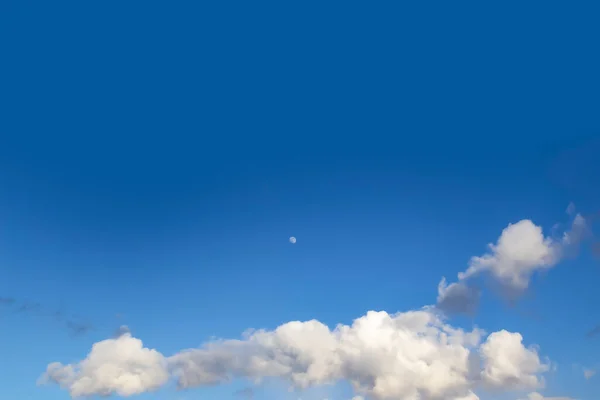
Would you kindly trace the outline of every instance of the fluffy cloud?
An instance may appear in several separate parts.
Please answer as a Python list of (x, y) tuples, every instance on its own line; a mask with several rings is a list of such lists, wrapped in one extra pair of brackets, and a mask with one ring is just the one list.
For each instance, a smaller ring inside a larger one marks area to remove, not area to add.
[(353, 325), (338, 325), (333, 331), (319, 321), (291, 322), (283, 325), (272, 331), (256, 331), (244, 340), (235, 340), (212, 342), (199, 349), (186, 350), (168, 359), (181, 387), (199, 386), (224, 382), (237, 377), (256, 379), (264, 377), (279, 377), (290, 381), (295, 386), (300, 388), (327, 383), (343, 379), (350, 381), (357, 392), (378, 399), (396, 398), (419, 399), (443, 399), (467, 395), (472, 384), (472, 366), (469, 349), (478, 344), (482, 332), (476, 329), (468, 333), (443, 323), (432, 311), (424, 310), (391, 315), (385, 312), (370, 312), (354, 321)]
[(536, 349), (525, 347), (522, 342), (523, 338), (519, 333), (513, 333), (503, 330), (489, 335), (486, 341), (480, 348), (483, 364), (482, 380), (487, 386), (496, 389), (504, 389), (509, 388), (516, 390), (535, 389), (543, 386), (543, 380), (538, 376), (549, 369), (549, 365), (541, 362)]
[(528, 287), (530, 277), (534, 271), (552, 267), (560, 259), (560, 248), (555, 241), (548, 237), (544, 237), (541, 227), (537, 226), (530, 220), (522, 220), (514, 224), (509, 224), (503, 231), (496, 244), (489, 244), (490, 251), (482, 256), (472, 257), (467, 270), (459, 275), (459, 279), (463, 280), (485, 271), (490, 273), (497, 280), (511, 288), (518, 290), (522, 290)]
[(540, 387), (541, 378), (537, 375), (546, 370), (535, 350), (524, 348), (520, 334), (503, 331), (492, 333), (482, 345), (483, 332), (477, 328), (467, 331), (450, 326), (430, 307), (421, 310), (395, 314), (383, 312), (369, 312), (349, 325), (339, 325), (332, 329), (318, 321), (288, 322), (271, 331), (263, 330), (253, 331), (240, 340), (220, 340), (208, 342), (200, 348), (185, 350), (167, 358), (154, 350), (144, 348), (141, 341), (126, 333), (118, 337), (97, 343), (85, 359), (75, 365), (49, 364), (44, 380), (59, 384), (73, 396), (106, 395), (114, 394), (128, 396), (154, 390), (165, 384), (172, 377), (181, 389), (225, 383), (239, 377), (257, 382), (264, 378), (278, 378), (288, 381), (297, 389), (345, 380), (351, 383), (356, 393), (370, 399), (452, 400), (478, 400), (473, 390), (490, 388), (507, 390)]
[[(585, 220), (580, 214), (576, 214), (569, 229), (564, 232), (561, 237), (555, 238), (548, 236), (544, 236), (542, 228), (534, 224), (531, 220), (525, 219), (513, 224), (509, 224), (502, 232), (496, 243), (488, 243), (489, 251), (481, 256), (475, 256), (471, 258), (467, 270), (458, 274), (458, 282), (448, 284), (443, 277), (438, 287), (437, 308), (449, 314), (463, 313), (472, 314), (477, 307), (481, 293), (469, 283), (470, 278), (485, 273), (501, 286), (505, 294), (513, 296), (519, 295), (529, 287), (531, 278), (536, 272), (551, 268), (568, 255), (576, 252), (580, 244), (589, 232), (589, 228)], [(573, 213), (575, 208), (570, 207)]]
[[(535, 390), (545, 386), (542, 374), (549, 370), (549, 364), (542, 362), (535, 347), (526, 347), (520, 334), (502, 330), (491, 334), (481, 343), (485, 333), (477, 328), (467, 331), (450, 326), (442, 315), (462, 312), (473, 313), (480, 297), (480, 291), (473, 287), (469, 279), (484, 272), (515, 293), (527, 289), (532, 275), (537, 271), (553, 267), (584, 238), (587, 231), (585, 220), (577, 213), (569, 230), (561, 236), (545, 237), (541, 228), (527, 219), (507, 226), (486, 254), (471, 259), (466, 271), (458, 275), (459, 281), (448, 284), (444, 278), (438, 285), (437, 307), (426, 307), (421, 310), (392, 314), (371, 311), (347, 325), (341, 324), (332, 329), (317, 320), (288, 322), (272, 330), (252, 331), (239, 340), (217, 340), (208, 342), (199, 348), (183, 350), (169, 357), (147, 348), (123, 326), (112, 339), (96, 343), (86, 358), (77, 364), (51, 363), (42, 378), (43, 382), (53, 382), (68, 390), (73, 397), (114, 394), (128, 396), (156, 390), (173, 378), (181, 389), (226, 383), (234, 379), (247, 379), (257, 383), (266, 378), (279, 378), (300, 389), (344, 380), (350, 382), (359, 399), (382, 400), (392, 399), (423, 400), (478, 400), (477, 391), (512, 391)], [(545, 398), (537, 392), (531, 392), (527, 400), (571, 400), (565, 397)]]
[(50, 364), (40, 382), (54, 382), (70, 392), (72, 397), (99, 395), (104, 396), (115, 394), (122, 396), (129, 396), (155, 390), (167, 382), (169, 378), (166, 361), (159, 352), (143, 347), (141, 340), (131, 337), (130, 333), (125, 333), (115, 339), (109, 339), (94, 344), (91, 351), (84, 360), (76, 364), (65, 365), (58, 363)]

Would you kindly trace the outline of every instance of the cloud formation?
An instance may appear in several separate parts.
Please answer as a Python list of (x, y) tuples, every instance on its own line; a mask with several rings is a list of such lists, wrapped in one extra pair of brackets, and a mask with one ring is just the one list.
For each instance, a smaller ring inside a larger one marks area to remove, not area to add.
[(58, 363), (48, 365), (46, 373), (40, 378), (40, 383), (53, 382), (68, 390), (72, 397), (91, 396), (95, 395), (104, 396), (115, 394), (125, 397), (158, 389), (168, 381), (169, 375), (165, 358), (155, 350), (144, 348), (141, 340), (132, 337), (128, 332), (117, 338), (105, 340), (94, 344), (90, 352), (86, 358), (78, 363), (65, 365)]
[[(475, 256), (470, 259), (467, 270), (459, 273), (457, 282), (448, 284), (444, 277), (438, 285), (437, 308), (449, 314), (473, 314), (479, 303), (480, 291), (472, 285), (471, 278), (484, 274), (492, 278), (493, 282), (499, 285), (505, 295), (511, 298), (516, 298), (528, 289), (532, 277), (535, 273), (552, 268), (564, 258), (577, 252), (580, 244), (590, 232), (586, 219), (579, 214), (575, 214), (568, 230), (564, 231), (560, 237), (545, 236), (541, 227), (526, 219), (519, 221), (504, 228), (496, 242), (488, 244), (489, 251), (480, 256)], [(575, 213), (574, 205), (570, 204), (567, 211), (571, 214)]]
[(509, 224), (502, 232), (496, 244), (489, 243), (490, 251), (482, 256), (476, 256), (471, 258), (468, 269), (464, 272), (459, 274), (459, 279), (463, 281), (482, 272), (487, 272), (504, 285), (517, 290), (523, 290), (528, 287), (530, 278), (534, 271), (552, 267), (560, 259), (560, 246), (550, 238), (543, 235), (542, 228), (536, 225), (531, 220), (522, 220), (514, 224)]
[(541, 362), (536, 349), (524, 347), (521, 334), (504, 330), (490, 334), (486, 342), (482, 345), (480, 350), (484, 363), (484, 368), (482, 374), (483, 379), (486, 385), (495, 389), (503, 389), (507, 387), (520, 390), (530, 389), (543, 387), (544, 383), (539, 374), (549, 370), (549, 364)]
[[(532, 391), (526, 400), (573, 400), (567, 397), (544, 397), (536, 391), (544, 387), (543, 374), (550, 370), (550, 362), (541, 360), (536, 346), (525, 346), (521, 333), (502, 330), (488, 334), (476, 327), (469, 331), (451, 326), (444, 316), (459, 313), (474, 314), (482, 292), (470, 282), (473, 277), (485, 274), (513, 294), (520, 294), (529, 287), (531, 278), (536, 272), (552, 268), (578, 246), (588, 232), (586, 221), (570, 204), (569, 213), (574, 216), (570, 228), (559, 236), (545, 236), (541, 228), (528, 219), (507, 226), (485, 254), (471, 258), (466, 270), (458, 274), (458, 282), (449, 283), (443, 278), (439, 284), (436, 306), (393, 314), (370, 311), (348, 325), (340, 324), (332, 328), (316, 320), (287, 322), (273, 330), (251, 330), (240, 339), (211, 340), (198, 348), (186, 349), (169, 356), (145, 347), (124, 325), (112, 338), (94, 344), (86, 358), (79, 362), (65, 365), (56, 362), (49, 365), (40, 382), (57, 384), (74, 396), (113, 395), (128, 396), (155, 391), (172, 380), (182, 389), (217, 385), (240, 379), (258, 383), (267, 378), (281, 379), (300, 389), (343, 381), (350, 382), (358, 399), (382, 400), (393, 399), (428, 400), (479, 400), (478, 392)], [(249, 388), (238, 394), (251, 396), (253, 391)]]
[(239, 340), (220, 340), (208, 342), (199, 348), (184, 350), (170, 357), (165, 357), (155, 350), (143, 347), (142, 342), (126, 333), (119, 337), (96, 343), (84, 361), (67, 365), (51, 363), (41, 381), (52, 382), (69, 391), (72, 396), (103, 395), (115, 394), (128, 396), (158, 389), (172, 377), (181, 389), (226, 383), (239, 377), (258, 382), (265, 378), (280, 378), (300, 389), (345, 380), (351, 383), (356, 393), (371, 399), (460, 400), (476, 400), (476, 389), (512, 390), (535, 389), (544, 385), (540, 375), (547, 370), (547, 365), (541, 362), (535, 349), (524, 347), (521, 334), (502, 331), (493, 333), (481, 344), (484, 332), (476, 328), (468, 331), (452, 327), (430, 308), (420, 310), (394, 314), (372, 311), (357, 319), (350, 325), (339, 325), (332, 329), (318, 321), (288, 322), (271, 331), (258, 330)]

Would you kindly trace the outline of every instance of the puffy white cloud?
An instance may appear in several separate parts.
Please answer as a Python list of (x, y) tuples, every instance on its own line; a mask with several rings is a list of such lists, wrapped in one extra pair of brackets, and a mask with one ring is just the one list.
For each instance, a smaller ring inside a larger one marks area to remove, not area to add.
[(563, 232), (562, 237), (555, 238), (548, 236), (544, 236), (542, 228), (534, 224), (531, 220), (525, 219), (505, 227), (496, 242), (488, 244), (489, 251), (481, 256), (475, 256), (470, 259), (467, 270), (458, 274), (458, 282), (448, 284), (444, 277), (439, 284), (438, 289), (437, 308), (449, 314), (461, 313), (472, 314), (479, 304), (480, 291), (472, 286), (469, 280), (475, 276), (486, 273), (499, 283), (506, 295), (515, 296), (520, 294), (529, 287), (531, 277), (538, 271), (551, 268), (570, 253), (576, 253), (580, 243), (590, 234), (590, 229), (585, 219), (580, 214), (576, 214), (569, 229)]
[(478, 344), (482, 332), (476, 329), (468, 333), (446, 325), (432, 311), (424, 310), (391, 315), (385, 312), (370, 312), (358, 319), (351, 325), (339, 325), (333, 330), (317, 321), (287, 323), (272, 331), (256, 331), (244, 340), (211, 342), (200, 349), (187, 350), (171, 357), (169, 361), (181, 387), (198, 386), (223, 382), (236, 377), (256, 379), (264, 377), (278, 377), (286, 379), (301, 388), (345, 379), (351, 382), (357, 392), (378, 399), (398, 398), (415, 399), (445, 399), (451, 396), (458, 397), (468, 395), (472, 382), (472, 365), (469, 350)]
[(560, 258), (560, 246), (552, 239), (543, 235), (542, 228), (536, 225), (531, 220), (522, 220), (514, 224), (509, 224), (503, 231), (496, 244), (489, 243), (490, 251), (482, 256), (472, 257), (467, 270), (459, 275), (460, 281), (482, 272), (486, 271), (502, 283), (516, 290), (522, 290), (528, 287), (530, 277), (534, 271), (552, 267)]
[(144, 348), (141, 341), (126, 333), (118, 337), (97, 343), (83, 361), (72, 365), (50, 364), (44, 378), (65, 388), (72, 396), (111, 395), (128, 396), (157, 389), (173, 377), (181, 388), (199, 387), (223, 383), (236, 378), (244, 378), (257, 382), (264, 378), (278, 378), (288, 381), (297, 389), (345, 380), (351, 383), (357, 395), (376, 400), (392, 399), (427, 400), (477, 400), (476, 388), (510, 389), (539, 387), (541, 380), (537, 375), (546, 369), (533, 349), (524, 348), (520, 334), (503, 331), (491, 334), (482, 345), (483, 332), (477, 328), (467, 331), (450, 326), (431, 307), (420, 310), (394, 314), (371, 311), (347, 325), (341, 324), (332, 329), (318, 321), (289, 322), (273, 330), (259, 330), (248, 333), (241, 340), (218, 340), (209, 342), (198, 348), (181, 351), (166, 359), (157, 351)]
[(539, 375), (548, 370), (550, 366), (542, 362), (535, 348), (526, 348), (523, 344), (521, 334), (503, 330), (489, 335), (485, 343), (481, 345), (480, 350), (483, 365), (482, 380), (486, 386), (496, 389), (504, 389), (522, 390), (543, 387), (544, 383)]
[(570, 397), (545, 397), (539, 393), (535, 392), (531, 392), (533, 393), (529, 393), (526, 399), (520, 399), (523, 400), (576, 400)]
[[(199, 348), (184, 350), (169, 357), (147, 348), (124, 327), (111, 339), (96, 343), (84, 361), (66, 365), (55, 363), (49, 365), (43, 377), (44, 381), (57, 383), (73, 396), (112, 395), (129, 396), (157, 389), (173, 378), (181, 389), (220, 384), (239, 378), (259, 382), (265, 378), (281, 378), (299, 389), (344, 380), (350, 382), (356, 394), (372, 400), (402, 399), (411, 400), (479, 400), (475, 392), (481, 390), (535, 390), (543, 386), (542, 374), (549, 369), (549, 365), (541, 361), (535, 347), (524, 347), (522, 335), (503, 330), (489, 335), (482, 345), (481, 340), (484, 332), (476, 328), (468, 331), (452, 327), (443, 318), (442, 313), (474, 312), (481, 292), (471, 285), (470, 278), (484, 272), (511, 290), (518, 292), (527, 289), (531, 277), (536, 271), (553, 267), (565, 255), (565, 251), (580, 242), (586, 230), (585, 220), (577, 214), (569, 231), (559, 238), (545, 237), (541, 228), (527, 219), (508, 225), (486, 254), (472, 258), (466, 271), (459, 274), (459, 282), (448, 284), (444, 278), (439, 284), (436, 308), (427, 307), (421, 310), (394, 314), (371, 311), (347, 325), (341, 324), (332, 329), (317, 320), (288, 322), (272, 330), (251, 331), (240, 340), (217, 340), (208, 342)], [(539, 394), (533, 391), (528, 400), (542, 400)], [(564, 400), (568, 398), (545, 398), (553, 400)]]
[(105, 396), (115, 394), (122, 396), (128, 396), (150, 391), (157, 389), (167, 382), (169, 375), (164, 357), (159, 352), (143, 347), (141, 340), (131, 337), (130, 333), (125, 333), (117, 338), (105, 340), (94, 344), (91, 351), (84, 360), (76, 364), (63, 365), (59, 363), (51, 363), (40, 382), (54, 382), (69, 391), (72, 397), (99, 395)]

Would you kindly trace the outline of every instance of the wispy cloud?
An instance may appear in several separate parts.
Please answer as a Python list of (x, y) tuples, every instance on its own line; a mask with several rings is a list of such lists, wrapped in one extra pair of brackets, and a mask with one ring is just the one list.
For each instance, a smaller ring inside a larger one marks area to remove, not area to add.
[(60, 309), (54, 309), (45, 307), (39, 302), (24, 301), (9, 297), (0, 297), (0, 308), (3, 307), (15, 313), (36, 317), (48, 318), (61, 324), (74, 336), (79, 336), (85, 334), (94, 329), (93, 325), (81, 319), (66, 313)]

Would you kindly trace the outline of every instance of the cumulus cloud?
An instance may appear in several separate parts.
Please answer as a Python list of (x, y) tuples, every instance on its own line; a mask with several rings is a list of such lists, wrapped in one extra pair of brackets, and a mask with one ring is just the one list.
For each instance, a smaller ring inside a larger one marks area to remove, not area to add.
[[(576, 253), (580, 244), (590, 232), (586, 219), (579, 214), (575, 214), (569, 229), (565, 230), (560, 237), (545, 236), (541, 227), (535, 224), (531, 220), (525, 219), (504, 228), (496, 242), (488, 244), (489, 251), (482, 255), (472, 257), (466, 270), (458, 274), (458, 282), (448, 284), (444, 277), (438, 286), (437, 308), (449, 314), (461, 313), (472, 314), (477, 307), (481, 292), (473, 286), (469, 279), (484, 274), (491, 277), (502, 288), (502, 292), (512, 297), (520, 295), (529, 287), (531, 278), (535, 273), (552, 268), (566, 256)], [(570, 206), (569, 210), (574, 213), (574, 206)]]
[(244, 340), (235, 340), (212, 342), (200, 349), (186, 350), (169, 359), (180, 387), (200, 386), (224, 382), (239, 377), (258, 379), (265, 377), (278, 377), (288, 380), (298, 388), (329, 383), (343, 379), (350, 381), (357, 392), (377, 399), (396, 398), (439, 399), (468, 394), (471, 383), (470, 349), (479, 342), (481, 332), (477, 329), (467, 332), (447, 326), (434, 313), (427, 311), (416, 311), (392, 315), (384, 312), (370, 312), (358, 319), (351, 325), (338, 325), (333, 331), (319, 321), (291, 322), (283, 325), (272, 331), (257, 331)]
[(316, 320), (303, 322), (295, 321), (284, 324), (273, 330), (256, 330), (237, 340), (222, 340), (210, 341), (199, 348), (184, 350), (166, 358), (157, 351), (143, 347), (143, 343), (126, 332), (119, 337), (96, 343), (86, 358), (79, 363), (65, 365), (58, 363), (50, 364), (42, 380), (58, 384), (73, 396), (110, 395), (128, 396), (155, 390), (173, 378), (180, 388), (199, 387), (224, 383), (239, 378), (259, 382), (265, 378), (280, 378), (300, 389), (344, 380), (350, 382), (356, 394), (378, 400), (401, 398), (419, 400), (477, 400), (476, 388), (510, 390), (540, 387), (543, 381), (540, 376), (548, 367), (540, 361), (535, 349), (523, 347), (521, 334), (502, 331), (493, 333), (481, 344), (484, 332), (477, 328), (467, 331), (450, 326), (431, 308), (395, 314), (371, 311), (347, 325), (341, 324), (332, 329)]
[(531, 220), (522, 220), (514, 224), (509, 224), (502, 232), (496, 244), (489, 243), (490, 251), (482, 256), (476, 256), (471, 258), (468, 269), (464, 272), (459, 274), (459, 279), (464, 280), (482, 272), (488, 272), (499, 281), (512, 288), (519, 290), (526, 289), (529, 283), (529, 279), (534, 271), (552, 267), (560, 257), (560, 249), (552, 239), (543, 235), (542, 228), (536, 225)]
[(94, 344), (91, 351), (84, 360), (76, 364), (64, 365), (60, 363), (53, 363), (48, 366), (46, 372), (41, 378), (40, 383), (53, 382), (68, 390), (72, 397), (89, 396), (97, 395), (104, 396), (115, 394), (122, 396), (129, 396), (155, 390), (167, 382), (169, 378), (166, 361), (158, 351), (143, 347), (141, 340), (134, 338), (127, 332), (117, 338), (105, 340)]
[(535, 348), (527, 348), (522, 344), (523, 339), (521, 334), (503, 330), (489, 335), (485, 343), (481, 346), (480, 351), (483, 362), (483, 370), (482, 374), (483, 382), (489, 387), (496, 389), (504, 389), (508, 387), (515, 390), (537, 389), (544, 386), (544, 380), (540, 378), (540, 374), (549, 370), (549, 365), (541, 361)]

